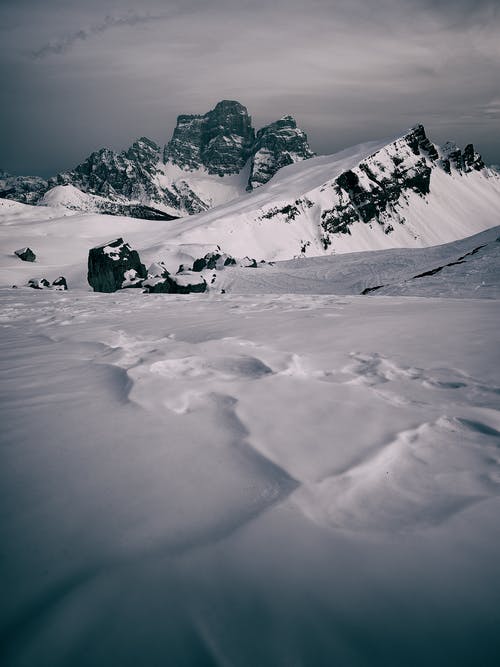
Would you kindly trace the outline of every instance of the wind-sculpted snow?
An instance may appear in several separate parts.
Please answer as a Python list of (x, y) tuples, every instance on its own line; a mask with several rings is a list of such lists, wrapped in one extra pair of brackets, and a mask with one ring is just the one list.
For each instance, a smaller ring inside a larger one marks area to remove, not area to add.
[(5, 666), (139, 664), (216, 665), (423, 665), (432, 654), (439, 664), (494, 666), (498, 649), (500, 535), (498, 525), (500, 486), (500, 381), (497, 344), (499, 300), (310, 295), (142, 295), (134, 290), (109, 294), (8, 290), (1, 290), (1, 408), (0, 523), (3, 571), (0, 658)]

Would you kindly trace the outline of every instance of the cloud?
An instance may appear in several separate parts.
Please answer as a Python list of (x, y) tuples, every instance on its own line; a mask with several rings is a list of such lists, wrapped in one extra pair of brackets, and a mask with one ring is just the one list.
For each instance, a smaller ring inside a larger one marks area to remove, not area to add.
[(128, 14), (121, 17), (106, 16), (102, 22), (94, 25), (86, 29), (80, 29), (70, 33), (54, 41), (49, 42), (31, 52), (32, 59), (42, 59), (51, 55), (59, 55), (67, 52), (72, 49), (77, 42), (87, 40), (90, 36), (101, 34), (112, 29), (127, 26), (134, 26), (142, 24), (165, 19), (167, 15), (146, 15)]

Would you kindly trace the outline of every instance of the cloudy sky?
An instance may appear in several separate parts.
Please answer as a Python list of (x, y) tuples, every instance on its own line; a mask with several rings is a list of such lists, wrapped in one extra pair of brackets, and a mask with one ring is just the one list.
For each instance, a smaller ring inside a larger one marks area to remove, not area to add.
[(178, 113), (205, 113), (221, 99), (236, 99), (247, 106), (257, 128), (287, 113), (294, 115), (318, 153), (329, 153), (361, 141), (394, 135), (421, 121), (437, 143), (451, 138), (461, 144), (473, 141), (488, 162), (500, 162), (500, 0), (266, 0), (28, 0), (0, 0), (0, 77), (3, 101), (0, 107), (0, 166), (13, 173), (49, 175), (77, 164), (92, 151), (104, 145), (121, 150), (142, 134), (162, 143), (170, 138)]

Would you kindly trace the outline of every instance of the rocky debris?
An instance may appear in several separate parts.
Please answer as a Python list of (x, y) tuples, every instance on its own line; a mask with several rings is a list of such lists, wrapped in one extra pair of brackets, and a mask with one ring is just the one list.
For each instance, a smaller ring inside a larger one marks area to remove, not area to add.
[(240, 266), (246, 268), (256, 268), (258, 267), (257, 262), (254, 258), (245, 257), (240, 263)]
[(270, 180), (278, 170), (287, 165), (313, 157), (314, 153), (309, 147), (306, 134), (298, 128), (295, 119), (290, 116), (284, 116), (279, 120), (264, 127), (257, 132), (256, 140), (252, 149), (252, 158), (250, 174), (247, 189), (251, 190), (264, 184)]
[(52, 288), (53, 286), (56, 290), (65, 291), (68, 289), (67, 282), (64, 276), (59, 276), (59, 277), (55, 279), (52, 283)]
[(164, 148), (164, 161), (175, 164), (183, 169), (191, 171), (204, 167), (209, 173), (221, 176), (239, 173), (250, 157), (255, 135), (247, 109), (237, 101), (223, 100), (212, 110), (202, 115), (180, 115), (171, 140)]
[[(105, 244), (90, 249), (88, 259), (88, 282), (96, 292), (113, 292), (122, 288), (123, 284), (133, 276), (144, 279), (147, 275), (145, 266), (141, 262), (138, 252), (131, 249), (128, 243), (124, 242), (121, 237)], [(132, 269), (136, 274), (131, 274)]]
[(34, 289), (41, 289), (50, 288), (51, 286), (49, 281), (44, 278), (39, 279), (37, 278), (33, 278), (28, 281), (27, 285), (30, 287)]
[(15, 251), (14, 254), (23, 261), (29, 262), (33, 262), (36, 260), (36, 256), (34, 252), (28, 247), (26, 247)]
[(203, 277), (197, 273), (185, 270), (173, 276), (167, 270), (163, 262), (158, 262), (151, 265), (148, 270), (147, 278), (143, 281), (142, 285), (147, 293), (176, 293), (185, 294), (195, 292), (205, 292), (207, 288), (207, 284)]
[(207, 284), (204, 278), (195, 272), (186, 271), (171, 278), (175, 285), (174, 292), (182, 294), (193, 293), (201, 293), (207, 291)]
[(221, 269), (228, 266), (236, 265), (236, 260), (231, 256), (225, 253), (214, 251), (208, 253), (202, 258), (197, 259), (194, 261), (192, 270), (195, 272), (200, 272), (206, 269), (209, 270)]

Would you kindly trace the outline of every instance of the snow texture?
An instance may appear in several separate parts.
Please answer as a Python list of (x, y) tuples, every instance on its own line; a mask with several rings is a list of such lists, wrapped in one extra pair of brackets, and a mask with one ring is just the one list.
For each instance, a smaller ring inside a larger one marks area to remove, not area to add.
[[(284, 168), (274, 179), (243, 199), (187, 221), (162, 222), (70, 212), (53, 206), (36, 207), (9, 201), (0, 201), (0, 381), (0, 542), (2, 546), (2, 599), (0, 613), (0, 663), (8, 667), (214, 665), (275, 667), (280, 665), (418, 667), (424, 665), (497, 667), (499, 650), (500, 540), (500, 362), (497, 342), (500, 299), (498, 181), (480, 171), (439, 176), (427, 199), (409, 197), (404, 224), (388, 236), (378, 227), (355, 227), (324, 252), (317, 243), (312, 206), (294, 220), (255, 218), (295, 193), (310, 193), (375, 151), (372, 144), (331, 158), (315, 158)], [(88, 249), (118, 237), (138, 250), (152, 281), (167, 270), (179, 280), (178, 267), (215, 250), (257, 259), (257, 267), (229, 266), (186, 276), (211, 284), (207, 294), (144, 294), (133, 288), (110, 294), (90, 292), (85, 278)], [(34, 268), (12, 255), (22, 245), (37, 249), (37, 272), (51, 280), (64, 274), (70, 291), (24, 289)], [(308, 240), (316, 257), (291, 259)]]

